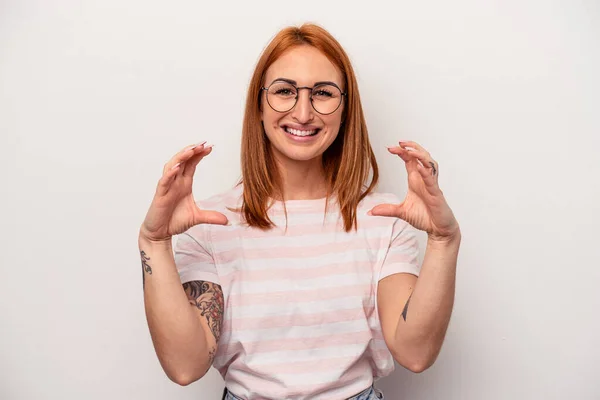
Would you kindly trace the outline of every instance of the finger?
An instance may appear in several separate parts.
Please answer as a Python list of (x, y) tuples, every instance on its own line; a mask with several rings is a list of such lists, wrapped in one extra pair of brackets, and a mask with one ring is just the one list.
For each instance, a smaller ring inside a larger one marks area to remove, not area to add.
[(183, 177), (193, 177), (194, 173), (199, 162), (205, 157), (212, 152), (213, 144), (205, 144), (203, 149), (188, 160), (185, 163), (182, 174)]
[(182, 157), (185, 159), (175, 165), (179, 165), (177, 168), (178, 170), (175, 176), (174, 181), (176, 182), (184, 177), (184, 173), (187, 165), (193, 157), (199, 154), (203, 154), (204, 150), (203, 146), (195, 146), (191, 147), (184, 151)]
[[(163, 172), (163, 176), (159, 182), (156, 193), (160, 196), (164, 196), (166, 194), (177, 177), (181, 177), (185, 166), (185, 160), (190, 156), (197, 152), (201, 152), (203, 149), (206, 142), (201, 142), (195, 145), (185, 147), (172, 158), (164, 167)], [(175, 163), (178, 159), (179, 161)]]
[(405, 162), (405, 166), (408, 173), (410, 173), (416, 169), (416, 165), (419, 163), (418, 159), (410, 154), (409, 151), (398, 146), (393, 148), (389, 148), (389, 150), (392, 154), (396, 154), (399, 157)]
[(167, 172), (171, 168), (178, 163), (182, 163), (186, 161), (194, 155), (201, 151), (203, 149), (206, 142), (204, 141), (193, 145), (187, 146), (181, 150), (172, 157), (164, 166), (163, 173)]
[(376, 206), (368, 212), (369, 215), (378, 216), (397, 217), (399, 212), (399, 206), (394, 204), (381, 204)]
[(408, 150), (404, 149), (399, 146), (394, 146), (396, 147), (388, 147), (388, 151), (393, 154), (397, 155), (404, 161), (408, 163), (409, 162), (415, 159), (408, 154)]
[(438, 187), (437, 181), (435, 176), (430, 172), (432, 168), (427, 168), (423, 166), (420, 162), (417, 166), (417, 170), (421, 176), (424, 182), (426, 187), (430, 194), (434, 194), (437, 193)]
[(429, 174), (433, 176), (438, 176), (438, 166), (437, 164), (426, 151), (419, 150), (415, 149), (414, 150), (410, 149), (405, 149), (406, 153), (409, 157), (413, 157), (420, 161), (420, 165), (429, 171)]
[(419, 144), (413, 141), (400, 141), (399, 143), (401, 147), (407, 147), (407, 146), (425, 153), (429, 156), (430, 156), (430, 153), (423, 147)]
[(165, 172), (159, 181), (156, 192), (157, 196), (162, 196), (166, 195), (168, 191), (175, 179), (181, 168), (181, 164), (179, 163), (170, 168), (172, 169)]

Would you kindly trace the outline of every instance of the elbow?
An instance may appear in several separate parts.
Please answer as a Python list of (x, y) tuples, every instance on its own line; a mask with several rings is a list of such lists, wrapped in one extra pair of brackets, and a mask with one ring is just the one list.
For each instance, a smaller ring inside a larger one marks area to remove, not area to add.
[(183, 358), (175, 361), (173, 356), (170, 361), (164, 360), (168, 357), (158, 357), (164, 372), (171, 381), (181, 386), (187, 386), (203, 378), (208, 372), (212, 364), (208, 359), (199, 359), (196, 357)]
[(393, 356), (397, 363), (408, 370), (414, 373), (421, 373), (425, 371), (431, 367), (435, 362), (437, 358), (437, 354), (426, 351), (418, 351), (411, 354), (403, 354), (393, 353)]
[(429, 362), (428, 360), (418, 360), (418, 361), (410, 363), (403, 365), (405, 368), (414, 373), (421, 373), (423, 372), (433, 365), (433, 362)]
[(206, 368), (202, 374), (200, 370), (187, 370), (169, 371), (165, 370), (168, 377), (171, 381), (181, 386), (187, 386), (197, 381), (203, 377), (207, 373), (209, 368)]
[(195, 380), (188, 376), (178, 376), (174, 377), (169, 377), (173, 382), (181, 386), (187, 386), (194, 382)]
[(181, 386), (187, 386), (195, 382), (201, 378), (203, 376), (197, 376), (190, 374), (185, 374), (179, 373), (181, 374), (167, 374), (170, 380), (177, 384)]

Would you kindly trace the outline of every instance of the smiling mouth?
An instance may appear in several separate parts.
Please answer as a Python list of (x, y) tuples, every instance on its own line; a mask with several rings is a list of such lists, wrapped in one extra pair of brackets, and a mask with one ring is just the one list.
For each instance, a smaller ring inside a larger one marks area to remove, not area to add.
[(304, 130), (294, 129), (287, 126), (283, 126), (284, 130), (288, 133), (295, 136), (302, 137), (314, 136), (318, 134), (320, 131), (320, 129)]

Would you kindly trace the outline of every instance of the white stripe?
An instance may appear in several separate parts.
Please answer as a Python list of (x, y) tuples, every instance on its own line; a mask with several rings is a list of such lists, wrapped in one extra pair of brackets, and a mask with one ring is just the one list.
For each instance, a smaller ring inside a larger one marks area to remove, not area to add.
[(297, 279), (292, 282), (288, 280), (278, 280), (254, 282), (241, 281), (234, 281), (229, 288), (229, 294), (239, 295), (250, 294), (266, 294), (276, 292), (289, 291), (290, 293), (308, 290), (337, 288), (337, 287), (362, 284), (373, 281), (374, 274), (370, 272), (366, 273), (358, 273), (354, 272), (348, 274), (307, 279)]
[[(339, 381), (342, 370), (332, 368), (331, 369), (305, 373), (291, 373), (293, 374), (278, 373), (276, 378), (283, 380), (287, 386), (314, 386)], [(351, 392), (354, 394), (359, 392), (367, 388), (371, 380), (369, 377), (370, 373), (367, 368), (365, 370), (364, 378), (360, 379), (354, 379), (351, 384), (362, 382), (360, 385), (358, 390)], [(338, 388), (333, 391), (328, 390), (325, 397), (320, 398), (330, 400), (333, 399), (340, 399), (334, 394), (341, 391), (346, 391), (347, 387), (342, 388)], [(314, 400), (320, 397), (308, 396), (306, 399)], [(294, 399), (298, 399), (298, 397), (294, 397)], [(365, 366), (360, 367), (365, 369)], [(347, 396), (342, 397), (347, 399)]]
[(363, 304), (364, 301), (363, 296), (359, 293), (355, 296), (347, 296), (343, 298), (338, 298), (320, 301), (314, 301), (303, 303), (287, 303), (283, 304), (279, 303), (242, 306), (235, 307), (230, 314), (235, 315), (240, 315), (244, 318), (262, 318), (276, 316), (282, 316), (297, 315), (300, 317), (307, 314), (315, 314), (334, 311), (355, 309)]

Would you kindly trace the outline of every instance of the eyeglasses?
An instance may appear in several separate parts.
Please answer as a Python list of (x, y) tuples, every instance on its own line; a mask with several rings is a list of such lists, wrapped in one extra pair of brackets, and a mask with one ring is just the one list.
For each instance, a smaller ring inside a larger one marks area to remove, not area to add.
[(319, 83), (313, 87), (298, 87), (290, 82), (282, 80), (277, 80), (268, 87), (262, 87), (261, 90), (265, 90), (268, 104), (274, 111), (282, 113), (290, 111), (296, 105), (299, 95), (301, 89), (311, 90), (310, 99), (312, 106), (319, 114), (326, 115), (334, 113), (341, 105), (344, 97), (348, 94), (342, 91), (334, 82), (325, 82)]

